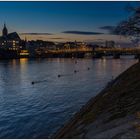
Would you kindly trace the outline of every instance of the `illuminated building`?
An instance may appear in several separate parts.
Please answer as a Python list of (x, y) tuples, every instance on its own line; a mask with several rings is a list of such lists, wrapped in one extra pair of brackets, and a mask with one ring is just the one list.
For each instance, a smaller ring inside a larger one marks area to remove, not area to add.
[(0, 38), (0, 47), (3, 48), (10, 50), (18, 50), (22, 49), (21, 42), (21, 40), (19, 36), (16, 32), (8, 33), (8, 30), (5, 23), (2, 31), (2, 36)]

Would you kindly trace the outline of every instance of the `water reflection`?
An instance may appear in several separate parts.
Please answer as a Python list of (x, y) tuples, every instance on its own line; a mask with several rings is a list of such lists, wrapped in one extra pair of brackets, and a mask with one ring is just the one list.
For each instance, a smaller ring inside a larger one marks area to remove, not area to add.
[[(24, 59), (4, 61), (0, 61), (0, 101), (0, 138), (46, 138), (51, 135), (72, 116), (73, 113), (80, 109), (81, 106), (86, 103), (89, 99), (97, 94), (106, 84), (112, 77), (117, 75), (136, 62), (137, 61), (133, 59), (129, 59), (128, 58), (115, 60), (116, 59), (77, 59), (75, 64), (75, 59), (36, 59), (32, 60)], [(46, 80), (47, 81), (33, 85), (31, 85), (31, 81), (41, 81)], [(58, 74), (62, 74), (65, 76), (58, 78)], [(74, 70), (78, 70), (80, 71), (74, 74)], [(86, 69), (90, 66), (90, 70)]]

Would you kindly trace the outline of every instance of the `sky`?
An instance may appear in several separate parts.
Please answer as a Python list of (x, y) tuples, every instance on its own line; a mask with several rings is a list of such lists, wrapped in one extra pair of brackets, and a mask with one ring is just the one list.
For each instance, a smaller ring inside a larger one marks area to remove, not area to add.
[(28, 2), (0, 2), (0, 29), (2, 30), (5, 21), (9, 32), (13, 32), (15, 31), (20, 34), (21, 38), (25, 38), (25, 35), (28, 40), (35, 39), (33, 40), (39, 39), (53, 41), (72, 41), (76, 40), (78, 41), (95, 42), (107, 40), (114, 40), (120, 42), (129, 41), (121, 36), (121, 40), (118, 36), (111, 35), (103, 28), (117, 25), (121, 21), (127, 19), (131, 13), (125, 8), (129, 5), (136, 6), (140, 5), (140, 2), (120, 2), (122, 1), (114, 2), (97, 2), (93, 1), (85, 2), (80, 2), (73, 1), (69, 2), (65, 1), (58, 2), (54, 1), (50, 2)]

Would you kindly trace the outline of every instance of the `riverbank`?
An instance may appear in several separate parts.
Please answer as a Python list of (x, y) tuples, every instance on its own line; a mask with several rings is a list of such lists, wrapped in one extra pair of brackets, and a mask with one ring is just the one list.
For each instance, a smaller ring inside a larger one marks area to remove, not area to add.
[(82, 109), (77, 113), (75, 115), (64, 127), (57, 132), (53, 138), (140, 138), (140, 63), (137, 63), (118, 76), (117, 78), (110, 83), (109, 83), (107, 87), (95, 97), (90, 100)]

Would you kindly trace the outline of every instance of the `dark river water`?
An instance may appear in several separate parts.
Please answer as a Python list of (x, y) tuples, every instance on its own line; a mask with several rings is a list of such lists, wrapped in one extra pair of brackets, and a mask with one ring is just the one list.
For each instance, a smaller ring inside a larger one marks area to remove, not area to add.
[[(48, 138), (60, 128), (64, 123), (70, 119), (75, 112), (79, 110), (81, 106), (85, 104), (89, 99), (97, 94), (106, 86), (107, 82), (111, 80), (112, 76), (115, 77), (126, 69), (133, 64), (137, 62), (135, 59), (127, 57), (128, 58), (114, 59), (78, 59), (76, 64), (74, 59), (40, 59), (30, 60), (26, 59), (12, 60), (1, 60), (0, 63), (0, 138)], [(31, 84), (32, 81), (36, 81), (34, 85)], [(77, 73), (74, 73), (74, 69), (78, 71)], [(59, 74), (62, 74), (62, 77), (58, 77)], [(90, 70), (87, 69), (89, 66)]]

